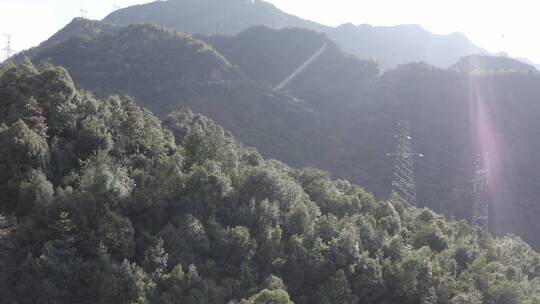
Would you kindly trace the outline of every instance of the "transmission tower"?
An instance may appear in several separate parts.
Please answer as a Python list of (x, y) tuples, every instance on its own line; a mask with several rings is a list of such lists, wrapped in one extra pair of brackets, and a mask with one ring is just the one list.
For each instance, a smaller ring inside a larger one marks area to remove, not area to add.
[(402, 121), (399, 123), (400, 133), (394, 136), (398, 139), (398, 144), (396, 152), (387, 154), (387, 156), (395, 156), (395, 164), (390, 196), (390, 201), (394, 203), (400, 203), (407, 207), (416, 207), (416, 193), (414, 171), (414, 157), (423, 157), (423, 155), (414, 151), (412, 148), (412, 139), (410, 135), (410, 123), (407, 121)]
[(6, 60), (10, 59), (12, 54), (14, 53), (14, 51), (11, 47), (11, 35), (5, 34), (2, 35), (6, 37), (6, 47), (2, 50), (6, 52)]
[(82, 18), (86, 19), (87, 17), (88, 11), (85, 9), (80, 9), (80, 14)]
[(489, 168), (483, 165), (479, 157), (477, 163), (475, 173), (473, 179), (474, 200), (473, 205), (473, 216), (472, 221), (474, 225), (481, 227), (484, 231), (488, 231), (489, 227), (489, 197), (488, 192), (489, 178)]

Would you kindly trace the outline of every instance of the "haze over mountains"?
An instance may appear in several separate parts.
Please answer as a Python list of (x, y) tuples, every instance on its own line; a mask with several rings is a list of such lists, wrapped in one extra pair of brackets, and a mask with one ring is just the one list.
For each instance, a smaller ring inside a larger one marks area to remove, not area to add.
[(154, 2), (147, 4), (134, 6), (118, 10), (107, 16), (104, 21), (115, 24), (124, 25), (135, 23), (151, 22), (157, 24), (186, 33), (211, 34), (235, 34), (255, 25), (264, 25), (277, 28), (292, 27), (301, 27), (327, 33), (333, 39), (346, 51), (366, 59), (376, 59), (383, 68), (392, 68), (400, 64), (420, 61), (424, 61), (439, 67), (446, 68), (465, 56), (473, 54), (489, 54), (485, 50), (471, 43), (467, 37), (460, 33), (456, 33), (449, 35), (439, 35), (433, 34), (417, 25), (400, 25), (391, 27), (347, 24), (334, 28), (299, 18), (283, 12), (271, 4), (260, 0), (231, 0), (227, 1), (211, 0), (172, 0)]
[(330, 31), (329, 35), (346, 51), (364, 58), (376, 58), (382, 67), (389, 68), (395, 67), (401, 64), (424, 61), (439, 67), (446, 68), (461, 58), (473, 54), (488, 55), (487, 51), (471, 43), (467, 37), (459, 32), (448, 35), (439, 35), (433, 34), (418, 25), (378, 26), (373, 26), (366, 24), (355, 26), (351, 24), (344, 24)]

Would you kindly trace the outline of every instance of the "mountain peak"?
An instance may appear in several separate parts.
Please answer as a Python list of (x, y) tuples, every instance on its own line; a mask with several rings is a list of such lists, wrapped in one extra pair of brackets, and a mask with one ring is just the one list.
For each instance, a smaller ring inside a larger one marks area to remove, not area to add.
[(327, 28), (320, 24), (302, 19), (285, 13), (268, 2), (256, 0), (170, 0), (153, 2), (146, 4), (133, 6), (118, 10), (105, 17), (104, 21), (115, 24), (124, 25), (135, 23), (151, 22), (186, 33), (210, 34), (235, 34), (251, 26), (258, 25), (265, 25), (270, 27), (281, 28), (292, 26), (310, 28), (323, 31)]

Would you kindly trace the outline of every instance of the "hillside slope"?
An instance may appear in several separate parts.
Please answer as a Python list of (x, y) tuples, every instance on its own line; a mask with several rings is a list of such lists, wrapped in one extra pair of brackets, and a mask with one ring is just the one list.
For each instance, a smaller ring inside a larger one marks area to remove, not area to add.
[[(232, 80), (240, 78), (240, 72), (218, 53), (205, 43), (173, 31), (150, 25), (137, 25), (121, 28), (115, 28), (111, 31), (88, 34), (72, 29), (70, 24), (63, 32), (73, 33), (56, 42), (54, 40), (28, 54), (22, 53), (17, 59), (27, 55), (37, 62), (45, 60), (68, 67), (70, 71), (86, 88), (94, 90), (97, 94), (104, 95), (112, 94), (112, 87), (118, 92), (136, 95), (137, 91), (141, 89), (140, 84), (144, 83), (154, 88), (203, 84), (213, 82), (218, 83), (225, 80)], [(95, 22), (88, 20), (83, 21), (89, 24), (95, 24)]]
[(209, 36), (197, 35), (197, 37), (207, 42), (253, 79), (270, 83), (276, 86), (282, 83), (281, 89), (289, 89), (298, 94), (301, 87), (307, 87), (309, 91), (321, 84), (327, 87), (334, 85), (347, 86), (358, 86), (375, 78), (380, 72), (374, 61), (362, 60), (344, 52), (325, 34), (315, 31), (298, 28), (274, 29), (263, 26), (252, 27), (233, 36), (213, 35)]
[(66, 70), (49, 65), (40, 71), (27, 61), (20, 65), (3, 68), (0, 73), (0, 233), (0, 284), (0, 302), (5, 303), (160, 303), (242, 303), (318, 304), (419, 303), (538, 303), (540, 287), (540, 256), (516, 236), (496, 239), (464, 222), (451, 221), (426, 209), (405, 209), (400, 205), (374, 201), (372, 196), (346, 181), (332, 181), (326, 173), (313, 169), (292, 169), (277, 161), (265, 160), (253, 149), (244, 148), (227, 132), (207, 118), (187, 110), (170, 114), (164, 122), (136, 105), (130, 98), (114, 96), (100, 101), (87, 92), (77, 91)]
[[(373, 94), (368, 98), (373, 106), (369, 116), (379, 121), (372, 127), (381, 131), (390, 123), (402, 120), (409, 120), (411, 124), (414, 148), (426, 157), (416, 160), (418, 200), (438, 210), (453, 209), (452, 213), (459, 217), (465, 216), (472, 211), (473, 192), (471, 180), (476, 166), (476, 160), (480, 154), (484, 163), (491, 168), (490, 184), (491, 232), (515, 232), (536, 245), (540, 243), (535, 233), (540, 227), (534, 219), (539, 216), (538, 182), (540, 178), (538, 153), (540, 146), (534, 135), (539, 126), (540, 109), (538, 103), (540, 96), (540, 76), (536, 73), (508, 72), (470, 74), (437, 69), (430, 66), (417, 64), (404, 66), (384, 74), (372, 89)], [(357, 105), (350, 113), (360, 113), (367, 110), (365, 106)], [(384, 162), (384, 156), (378, 155), (378, 159)]]

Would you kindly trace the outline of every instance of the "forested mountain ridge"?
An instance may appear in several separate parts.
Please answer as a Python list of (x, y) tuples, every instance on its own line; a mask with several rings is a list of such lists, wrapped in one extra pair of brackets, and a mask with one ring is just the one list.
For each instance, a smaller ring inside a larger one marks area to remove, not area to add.
[(531, 304), (539, 302), (540, 278), (540, 256), (515, 236), (496, 239), (463, 221), (451, 221), (426, 209), (405, 209), (401, 206), (376, 201), (368, 193), (344, 180), (332, 181), (326, 173), (312, 169), (293, 169), (277, 161), (265, 160), (253, 149), (243, 147), (227, 132), (207, 118), (187, 110), (172, 113), (163, 122), (138, 106), (130, 98), (114, 96), (100, 101), (86, 91), (77, 91), (66, 70), (47, 64), (39, 69), (27, 61), (17, 66), (3, 66), (0, 70), (0, 194), (0, 262), (2, 266), (0, 300), (6, 303), (54, 302), (59, 303), (257, 303), (449, 303)]

